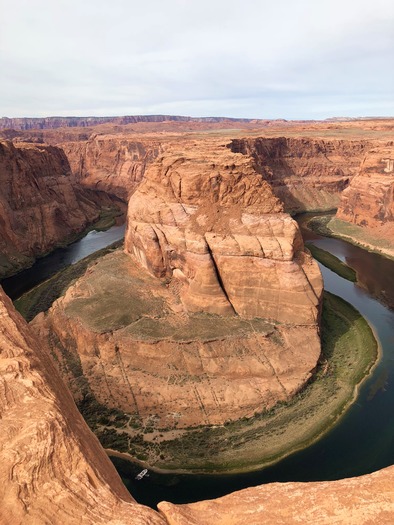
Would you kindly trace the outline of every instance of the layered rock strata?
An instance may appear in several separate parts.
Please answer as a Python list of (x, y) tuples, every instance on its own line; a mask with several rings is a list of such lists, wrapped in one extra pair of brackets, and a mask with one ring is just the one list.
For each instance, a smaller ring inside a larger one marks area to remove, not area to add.
[(0, 445), (0, 523), (7, 525), (38, 525), (139, 524), (144, 525), (165, 523), (153, 510), (136, 504), (122, 483), (112, 464), (78, 412), (71, 396), (55, 368), (49, 355), (43, 351), (41, 343), (37, 341), (20, 315), (16, 313), (10, 301), (0, 289), (0, 416), (1, 422)]
[(321, 139), (280, 137), (270, 138), (234, 139), (230, 145), (232, 151), (239, 152), (254, 158), (257, 169), (271, 185), (275, 195), (281, 199), (284, 203), (286, 211), (293, 212), (328, 210), (339, 206), (341, 192), (348, 186), (350, 181), (357, 172), (360, 164), (366, 152), (371, 146), (371, 142), (363, 141), (325, 140)]
[(182, 149), (170, 148), (146, 171), (144, 179), (129, 202), (125, 250), (157, 277), (167, 278), (177, 283), (182, 304), (188, 312), (206, 312), (223, 315), (237, 314), (246, 318), (266, 318), (281, 322), (316, 326), (322, 288), (321, 276), (315, 264), (303, 251), (303, 241), (296, 223), (282, 211), (282, 204), (273, 194), (270, 186), (254, 168), (250, 158), (232, 153), (218, 143), (199, 144), (198, 150), (193, 143), (183, 143)]
[(349, 187), (341, 194), (341, 202), (337, 214), (339, 219), (361, 226), (375, 235), (382, 236), (394, 242), (394, 147), (391, 143), (385, 146), (376, 146), (369, 150), (363, 161), (357, 174), (351, 181)]
[(130, 196), (141, 181), (147, 165), (159, 154), (161, 147), (159, 140), (152, 140), (140, 138), (98, 135), (94, 135), (89, 140), (68, 142), (61, 145), (70, 163), (73, 174), (78, 183), (87, 188), (104, 191), (115, 196), (127, 202)]
[[(243, 320), (236, 316), (226, 317), (204, 314), (187, 314), (173, 284), (151, 277), (147, 271), (131, 262), (125, 254), (115, 253), (104, 258), (94, 266), (54, 304), (47, 314), (39, 314), (32, 324), (42, 341), (46, 341), (53, 356), (78, 401), (92, 395), (100, 404), (113, 408), (117, 408), (139, 420), (142, 428), (150, 426), (157, 428), (181, 428), (203, 424), (218, 424), (254, 414), (294, 395), (310, 377), (319, 356), (320, 348), (316, 325), (294, 326), (277, 326), (261, 319)], [(137, 432), (130, 427), (131, 437)]]
[(14, 145), (10, 142), (0, 142), (0, 181), (2, 189), (0, 195), (0, 276), (15, 272), (19, 268), (33, 262), (34, 258), (49, 251), (72, 236), (84, 230), (87, 225), (98, 218), (101, 208), (88, 198), (84, 191), (72, 184), (70, 177), (70, 166), (64, 153), (61, 149), (52, 146)]

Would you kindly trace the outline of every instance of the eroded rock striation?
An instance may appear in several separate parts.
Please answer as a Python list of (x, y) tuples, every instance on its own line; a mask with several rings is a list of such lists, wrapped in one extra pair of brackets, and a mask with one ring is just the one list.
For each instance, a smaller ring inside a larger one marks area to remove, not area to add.
[(64, 153), (61, 149), (52, 146), (14, 145), (9, 141), (0, 142), (0, 181), (1, 185), (0, 202), (0, 276), (15, 272), (19, 268), (33, 262), (34, 258), (51, 250), (72, 236), (84, 230), (88, 224), (98, 218), (100, 211), (99, 207), (87, 197), (83, 190), (70, 183), (70, 166)]
[(160, 524), (165, 522), (152, 510), (136, 504), (122, 483), (112, 464), (78, 412), (72, 398), (52, 362), (23, 319), (14, 309), (11, 302), (0, 289), (0, 418), (1, 422), (0, 445), (0, 523), (6, 525), (36, 525), (141, 524)]
[(193, 143), (183, 143), (182, 149), (170, 148), (146, 171), (144, 180), (134, 194), (129, 204), (125, 249), (156, 277), (166, 277), (178, 283), (181, 301), (188, 312), (206, 312), (224, 315), (237, 314), (246, 318), (260, 317), (287, 323), (316, 325), (322, 287), (320, 273), (313, 262), (303, 251), (303, 241), (297, 225), (283, 210), (281, 202), (274, 195), (270, 186), (254, 168), (250, 158), (232, 153), (218, 144), (206, 143), (195, 148)]
[(390, 143), (386, 145), (376, 146), (368, 151), (357, 174), (352, 180), (348, 188), (342, 193), (340, 206), (337, 213), (338, 218), (365, 228), (366, 230), (393, 241), (394, 237), (394, 146)]
[(188, 525), (235, 524), (247, 522), (251, 524), (272, 523), (287, 525), (299, 523), (329, 525), (355, 523), (359, 525), (392, 524), (394, 516), (394, 467), (356, 478), (331, 482), (309, 483), (275, 483), (240, 491), (218, 499), (186, 505), (175, 505), (165, 502), (159, 504), (160, 514), (133, 501), (95, 437), (89, 430), (77, 411), (70, 394), (58, 374), (51, 360), (22, 318), (15, 311), (10, 301), (0, 289), (0, 365), (1, 369), (0, 404), (1, 429), (0, 440), (0, 523), (18, 525), (94, 525), (102, 524), (131, 525)]
[(141, 138), (95, 135), (86, 141), (65, 142), (62, 146), (68, 158), (75, 179), (83, 186), (91, 189), (104, 191), (117, 197), (127, 202), (130, 196), (141, 181), (147, 165), (158, 155), (161, 148), (160, 141), (156, 139), (149, 140)]
[(262, 137), (258, 138), (234, 139), (230, 145), (232, 151), (241, 153), (254, 157), (256, 168), (272, 186), (274, 194), (280, 198), (284, 204), (286, 211), (296, 212), (334, 209), (339, 205), (341, 192), (348, 186), (350, 181), (357, 172), (360, 164), (366, 152), (371, 146), (371, 142), (364, 140), (333, 140), (314, 138), (301, 138), (279, 137), (269, 138)]

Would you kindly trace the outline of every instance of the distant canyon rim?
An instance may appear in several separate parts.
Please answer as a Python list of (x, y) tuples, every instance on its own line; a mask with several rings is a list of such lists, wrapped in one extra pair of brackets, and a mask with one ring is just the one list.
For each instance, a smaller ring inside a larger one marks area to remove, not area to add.
[[(62, 294), (48, 311), (41, 313), (27, 326), (5, 296), (1, 295), (2, 379), (1, 413), (5, 428), (2, 441), (3, 508), (0, 519), (7, 523), (238, 523), (252, 512), (252, 523), (263, 523), (261, 504), (269, 498), (276, 502), (264, 511), (275, 523), (295, 523), (301, 510), (291, 491), (300, 492), (309, 523), (345, 523), (351, 507), (355, 523), (391, 523), (394, 515), (393, 467), (357, 479), (328, 483), (269, 485), (209, 502), (183, 507), (162, 503), (159, 514), (132, 502), (98, 442), (78, 414), (69, 392), (79, 404), (87, 398), (154, 432), (175, 431), (202, 425), (225, 425), (292, 398), (314, 375), (320, 356), (320, 321), (323, 285), (318, 266), (306, 250), (293, 213), (338, 209), (330, 225), (337, 235), (394, 258), (394, 121), (389, 119), (313, 122), (298, 122), (168, 117), (126, 117), (115, 119), (0, 119), (0, 270), (3, 277), (19, 270), (62, 243), (69, 242), (120, 202), (128, 204), (124, 252), (118, 251), (97, 261)], [(339, 507), (334, 520), (329, 501)], [(213, 522), (203, 517), (206, 512), (216, 516)]]

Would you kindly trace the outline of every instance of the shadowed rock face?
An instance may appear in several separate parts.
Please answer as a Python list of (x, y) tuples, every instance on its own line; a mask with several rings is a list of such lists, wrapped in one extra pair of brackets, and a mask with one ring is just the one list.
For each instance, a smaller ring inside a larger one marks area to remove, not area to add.
[(364, 227), (372, 232), (392, 240), (394, 236), (394, 147), (392, 143), (386, 146), (378, 146), (369, 150), (361, 164), (359, 172), (352, 180), (349, 186), (342, 194), (340, 207), (336, 216), (341, 219)]
[(302, 138), (276, 137), (278, 138), (233, 139), (230, 146), (232, 151), (241, 153), (254, 157), (256, 168), (271, 185), (274, 193), (284, 204), (286, 212), (300, 212), (310, 210), (326, 210), (336, 208), (340, 201), (341, 192), (348, 186), (349, 182), (356, 173), (367, 150), (372, 146), (369, 141), (329, 140)]
[(82, 231), (99, 216), (99, 208), (87, 198), (83, 191), (70, 182), (70, 167), (64, 152), (57, 147), (49, 146), (14, 145), (10, 142), (0, 142), (0, 277), (13, 272), (29, 263), (32, 263), (35, 257), (53, 249), (72, 235)]
[(161, 149), (159, 140), (127, 137), (117, 137), (94, 135), (90, 140), (79, 142), (69, 142), (62, 144), (64, 150), (70, 163), (73, 174), (76, 179), (82, 186), (96, 190), (101, 190), (114, 195), (127, 202), (130, 195), (141, 181), (147, 165), (152, 162)]
[(78, 412), (70, 394), (56, 370), (49, 355), (43, 351), (41, 343), (36, 340), (29, 328), (0, 288), (0, 418), (1, 422), (0, 445), (0, 523), (6, 525), (39, 525), (138, 524), (142, 525), (164, 523), (154, 511), (136, 504), (123, 485), (112, 464)]

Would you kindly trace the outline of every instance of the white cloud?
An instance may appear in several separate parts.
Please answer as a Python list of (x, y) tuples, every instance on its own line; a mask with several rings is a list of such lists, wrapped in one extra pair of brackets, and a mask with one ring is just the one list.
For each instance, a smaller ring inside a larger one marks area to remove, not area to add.
[(315, 118), (335, 115), (339, 109), (346, 115), (394, 114), (392, 100), (394, 74), (391, 64), (394, 53), (394, 3), (390, 0), (276, 0), (209, 0), (147, 0), (139, 2), (127, 0), (97, 1), (57, 0), (0, 0), (1, 17), (0, 26), (0, 68), (2, 75), (0, 86), (0, 114), (10, 116), (111, 114), (158, 113), (282, 118)]

